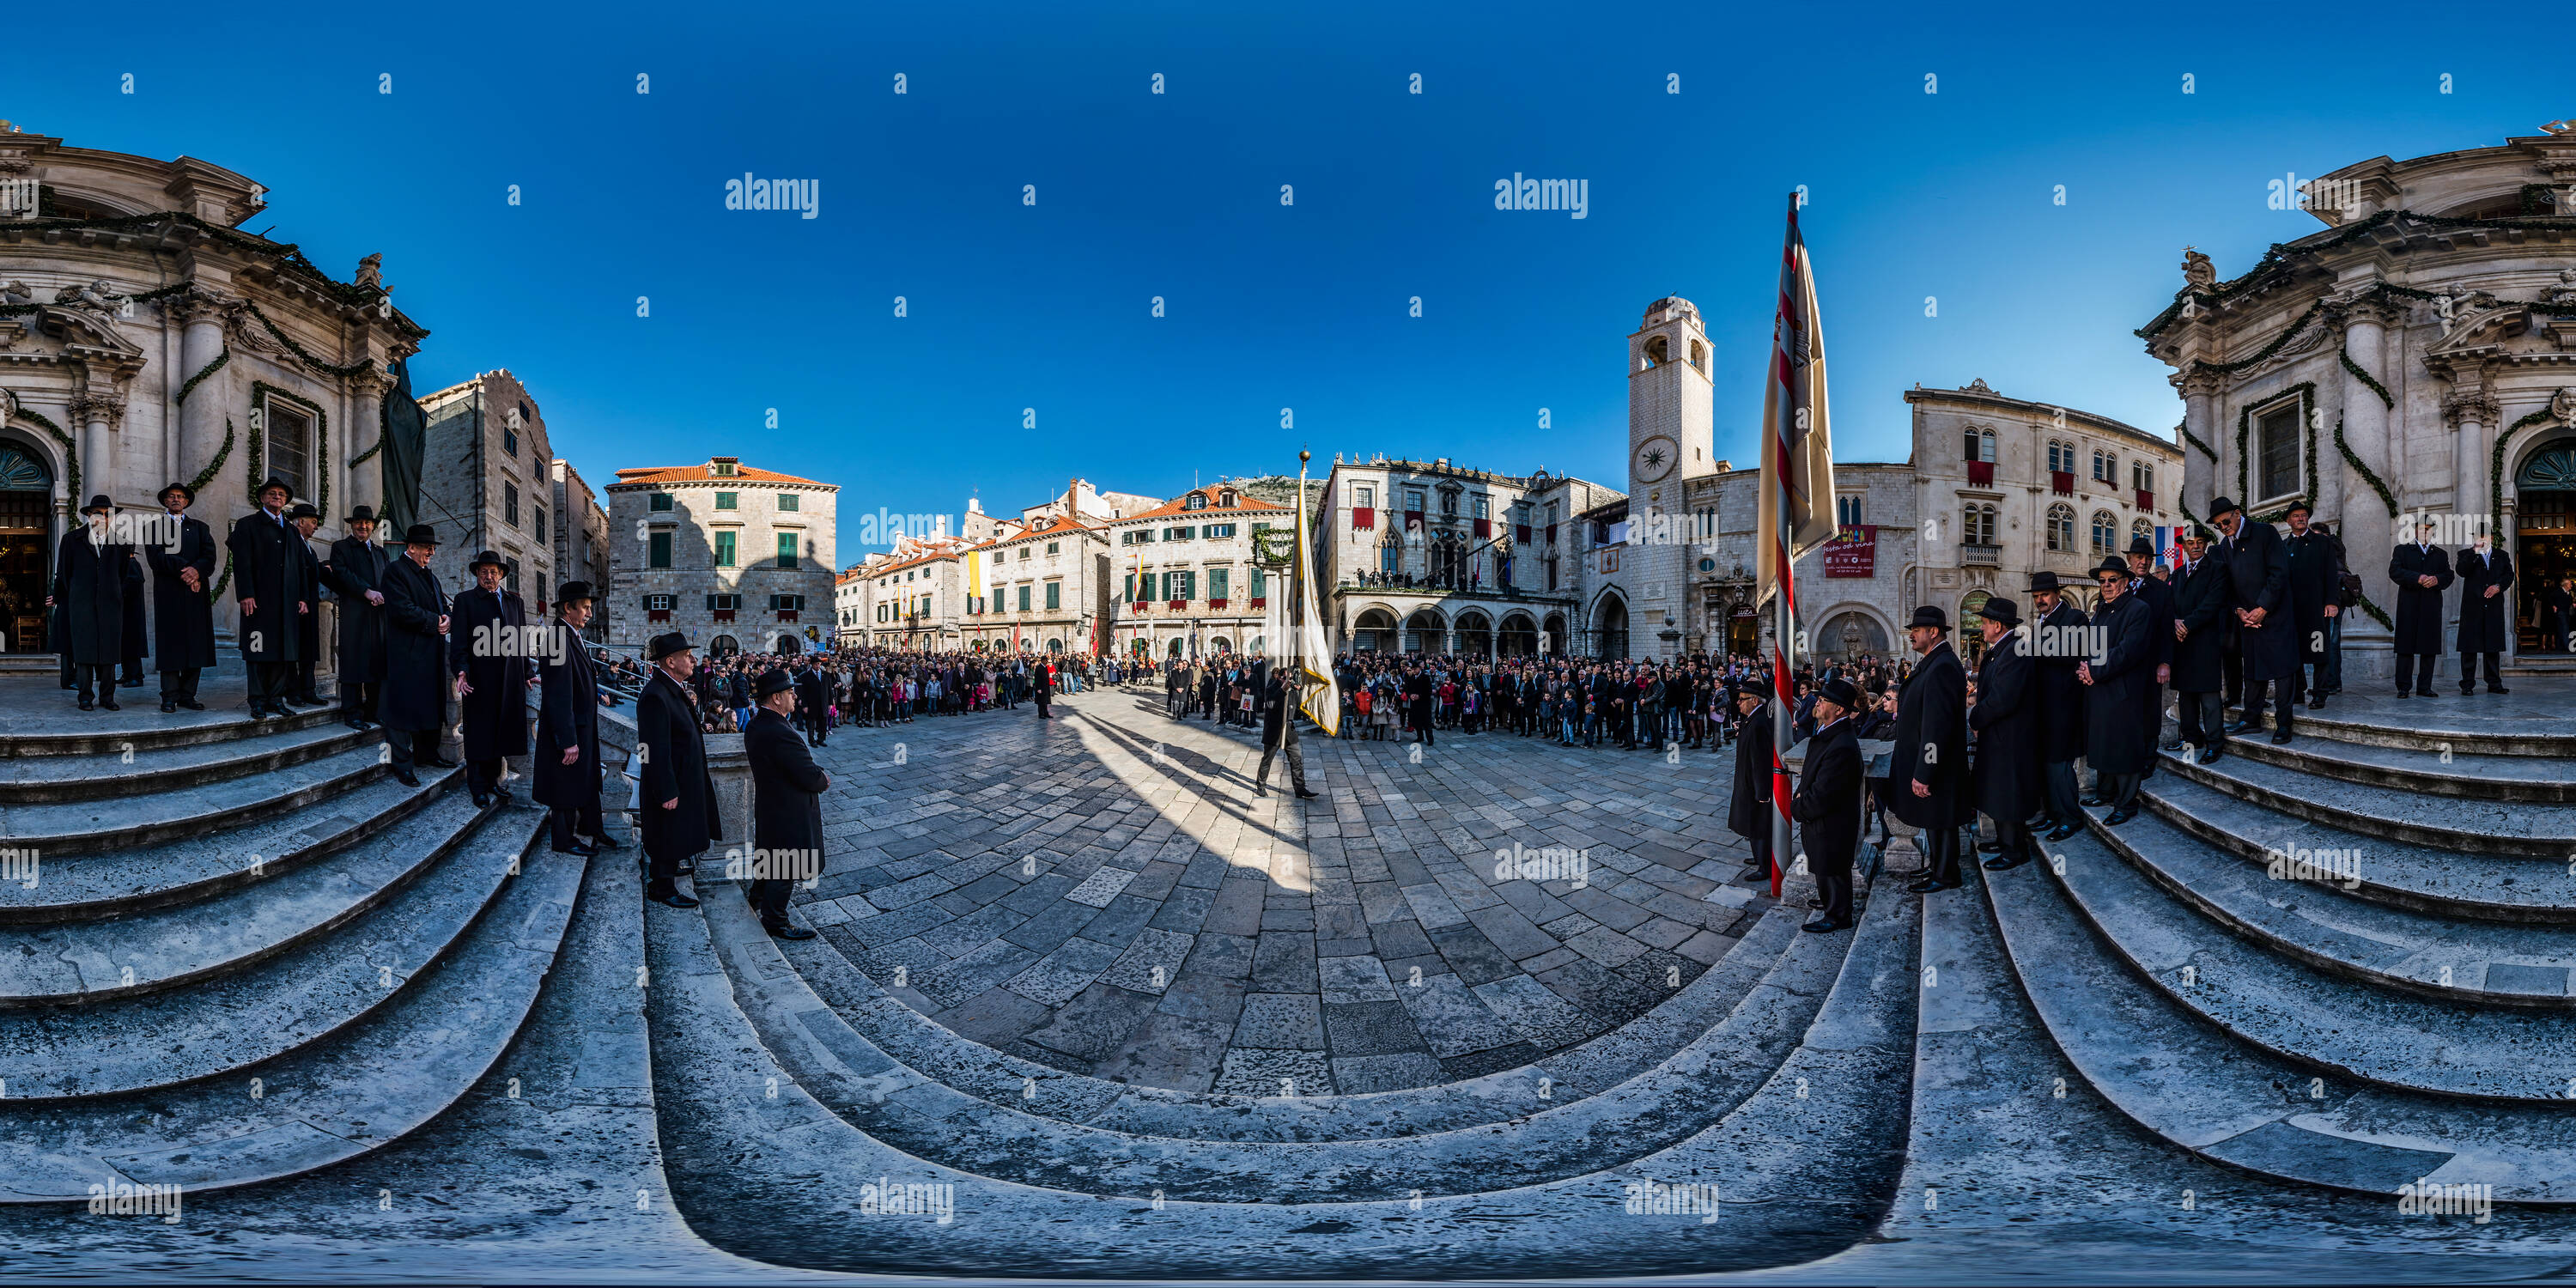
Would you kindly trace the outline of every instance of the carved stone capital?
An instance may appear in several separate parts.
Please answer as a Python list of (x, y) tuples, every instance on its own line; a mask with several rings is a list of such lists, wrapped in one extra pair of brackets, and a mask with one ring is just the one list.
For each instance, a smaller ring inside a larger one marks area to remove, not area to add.
[(85, 426), (95, 422), (102, 422), (112, 429), (120, 426), (125, 414), (125, 402), (122, 397), (95, 393), (82, 393), (71, 398), (67, 403), (77, 422)]
[(2455, 429), (2465, 423), (2474, 423), (2484, 426), (2492, 426), (2498, 423), (2501, 413), (2500, 402), (2491, 391), (2481, 388), (2453, 392), (2445, 397), (2442, 404), (2442, 414), (2445, 421)]
[(161, 298), (158, 302), (166, 318), (184, 325), (202, 322), (221, 324), (241, 311), (244, 301), (238, 297), (191, 284), (187, 290)]
[(2169, 377), (2170, 383), (2186, 398), (2201, 396), (2216, 396), (2224, 392), (2228, 380), (2223, 374), (2195, 369), (2186, 369)]

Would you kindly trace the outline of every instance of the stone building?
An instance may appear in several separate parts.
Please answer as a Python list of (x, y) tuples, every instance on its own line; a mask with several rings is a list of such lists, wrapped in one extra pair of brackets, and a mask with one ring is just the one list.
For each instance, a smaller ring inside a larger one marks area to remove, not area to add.
[[(268, 210), (265, 189), (242, 175), (191, 157), (170, 161), (76, 147), (0, 122), (0, 412), (0, 651), (30, 656), (43, 648), (43, 601), (56, 541), (89, 494), (104, 493), (128, 510), (151, 511), (158, 489), (174, 479), (198, 484), (196, 514), (220, 534), (253, 506), (250, 488), (268, 474), (282, 475), (326, 516), (321, 539), (335, 539), (350, 505), (383, 506), (381, 436), (389, 363), (414, 353), (427, 333), (394, 307), (376, 255), (364, 258), (346, 283), (324, 273), (289, 244), (239, 230), (243, 222)], [(214, 595), (217, 627), (228, 635), (237, 619), (231, 594)]]
[[(1800, 657), (1894, 656), (1903, 646), (1902, 630), (1915, 605), (1918, 476), (1915, 464), (1836, 462), (1836, 515), (1842, 532), (1835, 541), (1802, 557), (1794, 566), (1806, 646)], [(1692, 480), (1685, 492), (1692, 513), (1714, 515), (1714, 539), (1689, 549), (1691, 590), (1684, 613), (1676, 614), (1682, 652), (1764, 657), (1775, 635), (1772, 614), (1754, 601), (1760, 478), (1758, 469), (1733, 470), (1722, 461), (1720, 474)]]
[(966, 542), (947, 539), (896, 552), (895, 556), (875, 559), (858, 571), (863, 585), (853, 597), (855, 610), (864, 614), (867, 642), (879, 648), (944, 651), (961, 646), (965, 622), (964, 561), (975, 549)]
[(589, 583), (596, 597), (585, 637), (604, 643), (609, 637), (609, 625), (614, 605), (605, 595), (610, 584), (611, 566), (607, 511), (600, 505), (592, 488), (567, 461), (557, 457), (550, 462), (554, 520), (553, 534), (555, 567), (561, 581), (582, 580)]
[(1564, 652), (1575, 632), (1581, 557), (1574, 516), (1620, 494), (1578, 479), (1554, 477), (1543, 470), (1523, 477), (1458, 466), (1446, 458), (1425, 462), (1377, 456), (1337, 458), (1320, 490), (1313, 536), (1325, 626), (1337, 650), (1388, 652), (1462, 652), (1505, 657)]
[(1294, 527), (1292, 509), (1255, 498), (1229, 482), (1200, 487), (1166, 503), (1102, 525), (1117, 584), (1115, 630), (1105, 641), (1124, 653), (1168, 657), (1207, 656), (1224, 652), (1263, 653), (1275, 643), (1266, 637), (1270, 576), (1253, 562), (1253, 533), (1275, 526)]
[(969, 568), (959, 633), (965, 648), (1097, 655), (1107, 648), (1114, 617), (1110, 535), (1106, 529), (1059, 515), (1043, 515), (1032, 527), (975, 546), (961, 555), (961, 568)]
[(552, 443), (535, 399), (514, 375), (503, 368), (419, 398), (425, 421), (420, 514), (436, 528), (441, 544), (429, 567), (452, 594), (474, 584), (467, 565), (483, 550), (494, 551), (504, 560), (505, 586), (523, 596), (531, 616), (546, 611), (558, 580)]
[(677, 629), (709, 656), (739, 651), (793, 653), (824, 643), (832, 627), (837, 486), (745, 465), (735, 456), (716, 456), (699, 465), (622, 469), (608, 489), (613, 645), (639, 648), (653, 635)]
[[(2382, 156), (2338, 169), (2284, 195), (2288, 206), (2314, 216), (2325, 228), (2274, 247), (2237, 279), (2221, 281), (2210, 258), (2186, 248), (2183, 288), (2139, 333), (2184, 397), (2189, 511), (2204, 512), (2212, 495), (2230, 495), (2260, 519), (2278, 519), (2292, 499), (2310, 498), (2319, 518), (2336, 522), (2365, 597), (2343, 630), (2346, 676), (2385, 677), (2392, 671), (2385, 554), (2405, 532), (2401, 516), (2436, 515), (2445, 546), (2464, 547), (2473, 531), (2487, 530), (2517, 558), (2515, 653), (2539, 650), (2538, 590), (2576, 568), (2576, 239), (2576, 125), (2561, 121), (2499, 144), (2398, 161)], [(2446, 615), (2456, 622), (2458, 592), (2452, 590)]]

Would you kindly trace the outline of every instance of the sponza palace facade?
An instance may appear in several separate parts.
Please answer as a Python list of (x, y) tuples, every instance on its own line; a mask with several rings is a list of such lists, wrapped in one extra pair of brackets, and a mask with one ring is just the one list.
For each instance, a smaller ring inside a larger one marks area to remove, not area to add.
[[(283, 477), (325, 516), (320, 539), (334, 539), (351, 505), (382, 508), (382, 427), (389, 363), (414, 353), (427, 333), (393, 305), (376, 256), (368, 256), (344, 282), (310, 262), (291, 244), (240, 231), (241, 223), (268, 210), (263, 188), (243, 175), (191, 157), (169, 161), (77, 147), (0, 122), (0, 626), (9, 652), (41, 651), (43, 600), (56, 543), (80, 503), (101, 492), (126, 509), (150, 509), (165, 483), (193, 482), (200, 498), (193, 512), (219, 532), (252, 507), (250, 487), (270, 474)], [(214, 596), (219, 631), (236, 621), (231, 595)]]
[[(2406, 161), (2378, 157), (2341, 168), (2305, 185), (2298, 204), (2326, 228), (2278, 245), (2238, 277), (2223, 281), (2209, 258), (2186, 248), (2183, 289), (2140, 333), (2152, 355), (2170, 365), (2186, 405), (2188, 513), (2203, 512), (2214, 494), (2236, 498), (2255, 518), (2278, 518), (2298, 498), (2337, 521), (2367, 598), (2345, 627), (2346, 666), (2358, 675), (2383, 676), (2391, 671), (2386, 554), (2402, 534), (2401, 515), (2443, 515), (2447, 545), (2466, 545), (2468, 531), (2483, 525), (2517, 558), (2516, 651), (2537, 646), (2537, 592), (2576, 567), (2576, 233), (2576, 127), (2560, 121), (2535, 134)], [(2446, 608), (2456, 622), (2458, 591)]]
[(697, 465), (621, 469), (609, 487), (611, 645), (638, 651), (653, 635), (678, 630), (706, 657), (741, 652), (798, 653), (833, 641), (837, 486), (745, 465), (737, 456), (717, 456)]

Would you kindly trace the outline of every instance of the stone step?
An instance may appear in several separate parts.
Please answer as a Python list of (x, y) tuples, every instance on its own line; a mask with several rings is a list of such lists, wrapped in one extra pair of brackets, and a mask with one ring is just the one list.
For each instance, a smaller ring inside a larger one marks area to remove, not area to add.
[(2324, 738), (2297, 737), (2289, 744), (2275, 745), (2262, 735), (2230, 739), (2229, 754), (2326, 778), (2408, 793), (2505, 801), (2552, 803), (2576, 803), (2576, 763), (2563, 759), (2464, 752), (2438, 741), (2427, 747), (2394, 747)]
[(382, 733), (359, 733), (335, 722), (241, 739), (167, 747), (147, 747), (108, 755), (35, 757), (0, 761), (0, 806), (108, 799), (182, 790), (195, 786), (266, 773), (364, 744), (382, 743)]
[(2489, 1101), (2557, 1101), (2576, 1097), (2576, 1012), (2444, 1003), (2355, 982), (2338, 974), (2273, 954), (2213, 923), (2145, 877), (2088, 833), (2061, 843), (2064, 872), (2055, 876), (2076, 907), (2116, 953), (2181, 1006), (2248, 1044), (2318, 1071), (2407, 1090)]
[[(2148, 878), (2219, 924), (2262, 947), (2370, 986), (2410, 991), (2439, 1001), (2493, 1006), (2576, 1007), (2576, 945), (2564, 931), (2552, 927), (2460, 921), (2366, 901), (2341, 893), (2333, 873), (2370, 868), (2377, 858), (2361, 845), (2347, 851), (2351, 867), (2334, 858), (2340, 847), (2324, 847), (2322, 863), (2313, 840), (2302, 840), (2298, 855), (2283, 854), (2282, 876), (2208, 844), (2150, 812), (2115, 828), (2095, 824), (2095, 834)], [(2323, 871), (2323, 878), (2298, 874)]]
[(2539, 678), (2514, 694), (2458, 696), (2455, 676), (2436, 681), (2437, 697), (2396, 699), (2392, 693), (2363, 692), (2349, 686), (2322, 710), (2297, 709), (2293, 729), (2299, 736), (2399, 749), (2429, 749), (2447, 742), (2455, 754), (2565, 758), (2576, 754), (2576, 717), (2565, 710), (2559, 681)]
[(207, 697), (207, 710), (159, 713), (157, 688), (149, 680), (143, 689), (120, 689), (120, 712), (78, 712), (69, 694), (62, 694), (59, 710), (42, 701), (21, 703), (0, 714), (0, 761), (33, 757), (119, 755), (128, 750), (163, 749), (253, 738), (338, 724), (341, 716), (331, 707), (301, 709), (287, 717), (253, 720), (238, 702)]
[(391, 772), (381, 760), (387, 748), (380, 742), (346, 748), (312, 761), (283, 767), (261, 775), (112, 801), (80, 801), (14, 806), (0, 813), (0, 844), (37, 851), (45, 863), (62, 856), (125, 851), (204, 832), (211, 827), (232, 827), (279, 815), (353, 790)]
[[(2126, 1116), (2168, 1142), (2225, 1165), (2276, 1179), (2391, 1198), (2399, 1188), (2425, 1178), (2441, 1184), (2492, 1184), (2497, 1200), (2518, 1203), (2576, 1202), (2576, 1152), (2564, 1147), (2576, 1118), (2566, 1106), (2458, 1098), (2377, 1087), (2289, 1060), (2232, 1037), (2139, 976), (2100, 936), (2051, 875), (2034, 864), (1982, 876), (2012, 969), (2053, 1040), (2091, 1088)], [(2086, 838), (2070, 841), (2090, 865), (2125, 867)]]
[(347, 1028), (393, 999), (453, 950), (496, 898), (509, 888), (510, 868), (522, 860), (522, 836), (475, 827), (487, 814), (453, 794), (364, 849), (430, 855), (423, 873), (390, 891), (362, 918), (306, 939), (289, 950), (187, 987), (86, 1004), (0, 1013), (0, 1070), (11, 1098), (95, 1097), (170, 1086), (230, 1073), (242, 1076), (252, 1066)]
[[(1383, 1199), (1335, 1194), (1314, 1202), (1191, 1203), (1152, 1193), (1129, 1198), (1012, 1184), (909, 1155), (848, 1124), (808, 1093), (735, 1003), (735, 986), (700, 914), (646, 908), (653, 989), (648, 1003), (666, 1168), (693, 1230), (726, 1251), (778, 1264), (867, 1273), (1061, 1275), (1070, 1263), (1097, 1278), (1502, 1278), (1706, 1273), (1808, 1263), (1864, 1240), (1890, 1204), (1907, 1108), (1900, 1087), (1912, 1049), (1917, 912), (1912, 899), (1894, 899), (1863, 930), (1805, 1045), (1729, 1117), (1685, 1141), (1627, 1164), (1499, 1194), (1488, 1184), (1452, 1194), (1424, 1186)], [(855, 1215), (854, 1204), (874, 1204), (881, 1185), (946, 1186), (946, 1216)], [(1629, 1211), (1630, 1200), (1654, 1201), (1648, 1184), (1715, 1186), (1721, 1213)]]
[(123, 851), (83, 856), (72, 862), (39, 863), (36, 882), (0, 881), (0, 926), (100, 920), (202, 900), (223, 892), (273, 877), (367, 839), (429, 804), (462, 780), (462, 770), (424, 771), (420, 788), (406, 787), (388, 775), (271, 817)]
[(1044, 1118), (960, 1092), (904, 1066), (849, 1027), (808, 988), (732, 887), (708, 885), (704, 919), (736, 987), (738, 1005), (770, 1050), (815, 1097), (860, 1131), (917, 1157), (1041, 1188), (1144, 1195), (1156, 1190), (1198, 1202), (1276, 1202), (1320, 1195), (1375, 1196), (1534, 1184), (1599, 1169), (1607, 1146), (1634, 1156), (1690, 1137), (1742, 1101), (1792, 1049), (1823, 1003), (1849, 945), (1843, 936), (1801, 935), (1736, 1010), (1650, 1073), (1561, 1107), (1541, 1074), (1524, 1070), (1518, 1092), (1522, 1113), (1503, 1122), (1423, 1135), (1309, 1142), (1226, 1142), (1143, 1135)]
[(2159, 770), (2182, 776), (2243, 800), (2314, 823), (2416, 845), (2473, 854), (2526, 856), (2564, 861), (2576, 850), (2576, 805), (2486, 800), (2409, 794), (2311, 775), (2285, 766), (2228, 754), (2205, 766), (2176, 753), (2160, 753)]
[[(220, 1189), (282, 1179), (361, 1156), (437, 1117), (473, 1087), (510, 1045), (551, 964), (577, 893), (583, 863), (572, 857), (539, 852), (452, 956), (360, 1023), (234, 1076), (129, 1096), (65, 1102), (0, 1100), (0, 1203), (85, 1200), (92, 1184), (177, 1184), (188, 1190)], [(532, 806), (511, 806), (482, 827), (525, 846), (539, 834), (545, 814)]]
[[(1007, 1109), (1123, 1132), (1188, 1139), (1240, 1141), (1317, 1141), (1417, 1135), (1515, 1118), (1529, 1111), (1527, 1089), (1537, 1077), (1552, 1079), (1552, 1100), (1561, 1105), (1626, 1081), (1674, 1054), (1718, 1022), (1761, 982), (1808, 914), (1775, 906), (1725, 956), (1648, 1014), (1581, 1044), (1519, 1067), (1436, 1087), (1290, 1101), (1185, 1092), (1120, 1083), (1041, 1065), (959, 1035), (887, 992), (849, 961), (828, 935), (782, 948), (809, 986), (870, 1044), (927, 1078)], [(1455, 977), (1434, 977), (1426, 986), (1443, 991)]]
[(467, 798), (453, 795), (395, 825), (375, 841), (196, 902), (108, 920), (0, 929), (0, 1024), (12, 1008), (96, 1003), (190, 985), (240, 970), (357, 919), (438, 862), (482, 814)]

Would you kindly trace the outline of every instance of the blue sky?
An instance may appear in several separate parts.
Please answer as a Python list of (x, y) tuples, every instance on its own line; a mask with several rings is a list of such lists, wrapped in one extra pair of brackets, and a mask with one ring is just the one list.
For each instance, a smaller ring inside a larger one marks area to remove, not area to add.
[[(1906, 450), (1905, 387), (1970, 381), (2168, 431), (2180, 405), (2131, 332), (2171, 299), (2185, 242), (2233, 276), (2314, 219), (2265, 207), (2267, 180), (2495, 142), (2576, 110), (2522, 52), (2411, 10), (2262, 13), (2243, 7), (1929, 12), (1916, 7), (1307, 6), (1262, 14), (1183, 5), (926, 7), (910, 11), (791, 5), (704, 7), (175, 10), (146, 24), (95, 10), (21, 14), (22, 50), (0, 90), (0, 115), (77, 146), (215, 161), (268, 186), (271, 209), (253, 220), (340, 277), (380, 250), (399, 303), (434, 332), (414, 369), (422, 390), (506, 366), (537, 391), (558, 450), (597, 483), (621, 467), (686, 463), (717, 452), (842, 485), (842, 510), (957, 511), (971, 487), (997, 512), (1037, 502), (1077, 474), (1107, 488), (1166, 495), (1219, 475), (1293, 471), (1297, 448), (1451, 458), (1482, 467), (1624, 480), (1623, 337), (1661, 294), (1697, 301), (1713, 330), (1719, 455), (1750, 464), (1785, 193), (1806, 184), (1842, 460), (1891, 459)], [(1588, 180), (1589, 216), (1494, 210), (1493, 182), (1513, 173)], [(819, 217), (723, 209), (724, 180), (742, 175), (819, 180)]]

